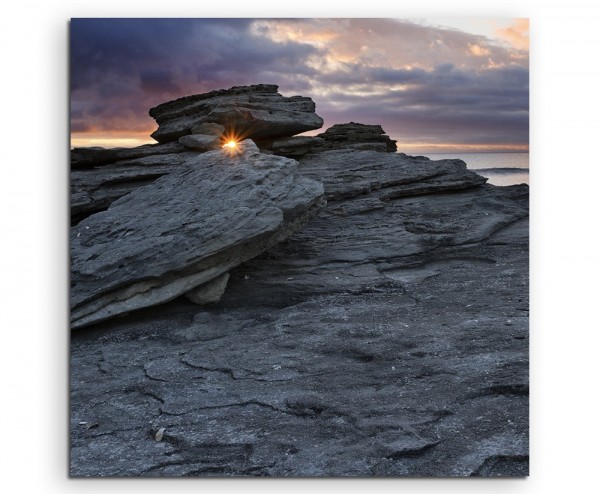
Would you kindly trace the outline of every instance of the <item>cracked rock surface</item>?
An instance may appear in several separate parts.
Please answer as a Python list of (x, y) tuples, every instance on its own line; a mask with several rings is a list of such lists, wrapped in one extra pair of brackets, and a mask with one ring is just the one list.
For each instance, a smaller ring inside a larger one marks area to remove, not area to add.
[[(71, 475), (84, 476), (525, 476), (528, 470), (528, 186), (497, 187), (484, 184), (456, 162), (432, 162), (381, 153), (357, 152), (337, 158), (327, 153), (319, 156), (308, 156), (300, 162), (300, 172), (324, 181), (328, 206), (289, 238), (234, 269), (220, 302), (201, 308), (182, 298), (72, 333), (71, 378)], [(342, 178), (338, 172), (353, 155)]]

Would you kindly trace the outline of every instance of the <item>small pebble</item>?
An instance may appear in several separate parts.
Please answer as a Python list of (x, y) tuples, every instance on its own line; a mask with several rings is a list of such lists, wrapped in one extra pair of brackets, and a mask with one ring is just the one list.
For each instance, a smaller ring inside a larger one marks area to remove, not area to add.
[(512, 325), (512, 319), (511, 321), (510, 319), (506, 321), (505, 325), (509, 326)]

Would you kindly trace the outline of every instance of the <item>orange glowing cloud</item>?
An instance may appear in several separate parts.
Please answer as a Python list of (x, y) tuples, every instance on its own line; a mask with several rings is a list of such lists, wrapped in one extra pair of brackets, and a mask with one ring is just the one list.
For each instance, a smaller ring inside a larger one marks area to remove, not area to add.
[(496, 33), (500, 38), (510, 43), (515, 48), (522, 50), (529, 50), (529, 19), (525, 18), (518, 18), (513, 21), (511, 26), (497, 30)]
[(475, 56), (489, 56), (491, 52), (487, 49), (476, 44), (469, 44), (469, 52)]

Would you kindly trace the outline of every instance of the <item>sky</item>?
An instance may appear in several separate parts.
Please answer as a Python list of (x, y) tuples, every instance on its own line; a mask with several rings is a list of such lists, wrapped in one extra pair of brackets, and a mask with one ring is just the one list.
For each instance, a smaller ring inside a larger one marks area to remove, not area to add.
[(406, 153), (529, 151), (529, 24), (527, 19), (479, 19), (430, 18), (422, 19), (71, 19), (71, 146), (131, 146), (156, 142), (148, 136), (158, 127), (147, 111), (153, 106), (182, 96), (235, 86), (262, 83), (277, 84), (283, 96), (310, 96), (316, 103), (316, 111), (324, 120), (324, 128), (307, 133), (312, 136), (337, 123), (356, 122), (381, 125), (390, 137), (398, 141), (398, 150)]

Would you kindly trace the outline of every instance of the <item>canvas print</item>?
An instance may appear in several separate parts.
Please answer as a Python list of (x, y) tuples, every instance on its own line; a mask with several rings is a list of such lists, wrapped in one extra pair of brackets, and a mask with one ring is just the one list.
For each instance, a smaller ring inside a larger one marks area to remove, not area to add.
[(529, 91), (528, 20), (515, 19), (87, 19), (70, 20), (71, 113), (70, 476), (82, 477), (525, 477), (529, 472), (528, 419), (528, 147)]

